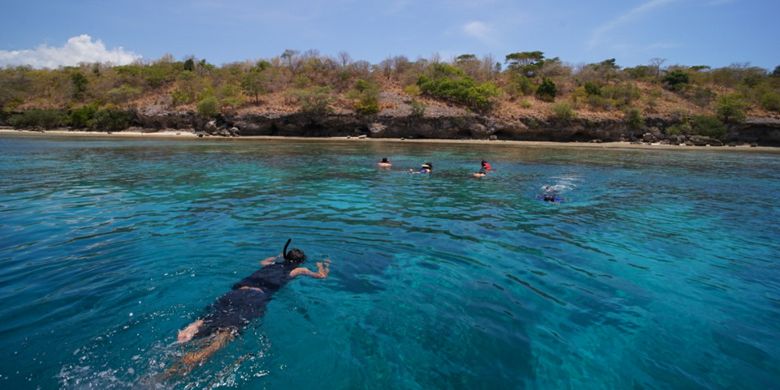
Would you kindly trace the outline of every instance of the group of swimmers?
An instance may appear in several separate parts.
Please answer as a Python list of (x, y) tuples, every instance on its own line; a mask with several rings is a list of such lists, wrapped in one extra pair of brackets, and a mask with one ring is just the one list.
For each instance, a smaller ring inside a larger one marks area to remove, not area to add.
[[(481, 160), (481, 167), (479, 171), (472, 174), (472, 176), (476, 178), (480, 178), (485, 176), (492, 170), (492, 166), (486, 160)], [(430, 174), (433, 170), (433, 164), (430, 162), (424, 162), (418, 170), (409, 169), (409, 173)], [(381, 168), (391, 168), (392, 164), (390, 160), (386, 157), (377, 163), (377, 166)]]
[[(543, 193), (538, 196), (539, 199), (545, 202), (556, 203), (562, 202), (563, 200), (556, 186), (546, 185), (542, 187)], [(483, 159), (479, 171), (472, 173), (472, 177), (479, 178), (487, 176), (493, 169), (490, 163)], [(433, 166), (431, 162), (424, 162), (418, 170), (409, 169), (409, 173), (424, 174), (430, 174), (433, 170)], [(388, 169), (392, 167), (391, 161), (386, 157), (381, 159), (377, 164), (378, 167)]]

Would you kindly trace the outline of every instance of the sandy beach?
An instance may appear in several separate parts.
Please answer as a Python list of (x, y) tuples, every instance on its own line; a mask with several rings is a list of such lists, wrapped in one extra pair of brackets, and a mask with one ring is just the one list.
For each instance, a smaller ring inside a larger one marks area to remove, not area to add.
[(104, 132), (81, 131), (62, 129), (41, 131), (19, 130), (7, 128), (0, 128), (0, 136), (61, 137), (155, 139), (197, 139), (225, 141), (280, 140), (287, 140), (355, 142), (389, 142), (439, 144), (472, 144), (498, 146), (541, 147), (606, 149), (676, 150), (721, 151), (760, 152), (780, 153), (780, 148), (763, 146), (753, 147), (748, 145), (728, 146), (694, 146), (653, 144), (622, 142), (609, 142), (599, 143), (500, 140), (452, 139), (410, 139), (388, 138), (348, 137), (299, 137), (277, 136), (250, 136), (232, 137), (210, 136), (200, 137), (192, 131), (182, 130), (147, 132), (138, 131)]

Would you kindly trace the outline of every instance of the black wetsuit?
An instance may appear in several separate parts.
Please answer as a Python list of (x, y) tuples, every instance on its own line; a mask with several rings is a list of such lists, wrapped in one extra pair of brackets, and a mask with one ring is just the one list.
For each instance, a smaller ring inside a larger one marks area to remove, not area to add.
[[(250, 321), (263, 315), (267, 304), (273, 294), (286, 284), (291, 279), (289, 273), (298, 266), (284, 261), (284, 263), (275, 263), (264, 267), (234, 285), (231, 291), (223, 295), (214, 303), (207, 308), (206, 313), (203, 317), (203, 323), (194, 337), (199, 338), (205, 337), (221, 330), (228, 330), (232, 332), (240, 332)], [(246, 289), (241, 287), (253, 287)]]

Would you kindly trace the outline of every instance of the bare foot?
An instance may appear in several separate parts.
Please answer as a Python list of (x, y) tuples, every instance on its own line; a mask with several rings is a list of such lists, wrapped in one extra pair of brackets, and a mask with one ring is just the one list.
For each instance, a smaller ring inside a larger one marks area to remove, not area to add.
[(177, 338), (177, 342), (181, 344), (181, 343), (185, 343), (191, 340), (197, 332), (200, 327), (203, 323), (203, 320), (197, 320), (178, 332)]

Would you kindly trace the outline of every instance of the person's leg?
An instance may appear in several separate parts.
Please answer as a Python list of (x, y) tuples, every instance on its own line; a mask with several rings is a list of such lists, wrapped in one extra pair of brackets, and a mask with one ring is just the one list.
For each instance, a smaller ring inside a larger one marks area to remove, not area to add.
[(178, 376), (185, 375), (198, 365), (210, 357), (234, 338), (234, 330), (228, 329), (217, 331), (214, 337), (210, 340), (206, 346), (196, 351), (186, 353), (181, 360), (170, 367), (164, 374), (165, 379), (174, 376)]
[(203, 319), (199, 319), (194, 322), (190, 324), (182, 330), (178, 331), (177, 340), (178, 343), (185, 343), (191, 340), (196, 333), (197, 333), (199, 329), (203, 324)]

